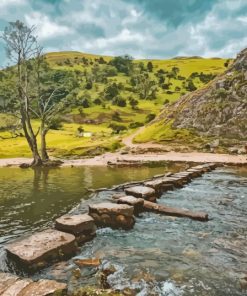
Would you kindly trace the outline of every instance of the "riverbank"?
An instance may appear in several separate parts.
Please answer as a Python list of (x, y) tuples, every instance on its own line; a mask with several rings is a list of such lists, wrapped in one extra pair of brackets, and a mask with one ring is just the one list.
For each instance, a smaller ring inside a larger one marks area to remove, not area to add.
[[(119, 153), (108, 153), (90, 158), (73, 159), (73, 160), (64, 159), (62, 166), (107, 166), (110, 161), (110, 163), (125, 162), (152, 162), (168, 161), (175, 162), (191, 162), (200, 163), (213, 162), (218, 163), (239, 165), (243, 165), (247, 164), (247, 155), (239, 155), (221, 154), (209, 153), (191, 152), (187, 153), (175, 152), (167, 152), (165, 153), (158, 153), (136, 154), (129, 154), (123, 155)], [(0, 167), (18, 166), (24, 163), (30, 164), (33, 159), (27, 158), (10, 158), (6, 159), (0, 159)]]

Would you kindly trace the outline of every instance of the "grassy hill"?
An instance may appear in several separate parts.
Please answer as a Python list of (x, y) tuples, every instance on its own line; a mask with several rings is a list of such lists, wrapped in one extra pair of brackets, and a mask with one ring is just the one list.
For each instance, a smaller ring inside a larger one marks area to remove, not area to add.
[[(199, 89), (205, 85), (218, 74), (225, 70), (225, 59), (185, 58), (181, 57), (168, 60), (133, 60), (130, 73), (121, 72), (112, 63), (114, 57), (94, 55), (77, 52), (55, 52), (46, 54), (46, 60), (53, 70), (73, 73), (78, 83), (78, 87), (72, 95), (73, 102), (62, 116), (62, 126), (57, 130), (51, 130), (48, 135), (47, 142), (50, 155), (65, 157), (77, 156), (102, 153), (104, 151), (112, 151), (121, 146), (121, 138), (127, 134), (132, 133), (136, 127), (147, 124), (150, 119), (157, 115), (165, 105), (176, 101), (180, 96), (189, 92), (195, 88)], [(30, 155), (25, 139), (21, 137), (7, 139), (11, 134), (6, 123), (5, 115), (0, 115), (0, 158)], [(144, 75), (153, 84), (148, 97), (143, 98), (140, 90), (142, 86), (142, 81), (135, 85), (135, 80)], [(108, 85), (116, 85), (118, 94), (109, 99), (105, 95)], [(92, 137), (87, 138), (77, 135), (80, 129), (92, 133)], [(113, 131), (115, 126), (121, 126), (122, 131), (118, 133)], [(151, 140), (151, 136), (137, 139), (141, 141)], [(138, 101), (136, 106), (131, 105), (130, 100)], [(173, 70), (177, 72), (175, 76), (170, 75)], [(157, 130), (153, 129), (152, 133), (157, 135)], [(151, 61), (152, 69), (147, 70)]]

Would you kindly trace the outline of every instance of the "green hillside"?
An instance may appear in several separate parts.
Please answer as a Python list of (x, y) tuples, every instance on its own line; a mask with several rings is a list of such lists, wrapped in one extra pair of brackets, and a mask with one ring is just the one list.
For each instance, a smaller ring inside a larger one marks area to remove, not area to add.
[[(105, 151), (112, 151), (121, 146), (121, 138), (131, 133), (138, 127), (146, 124), (156, 116), (165, 105), (175, 101), (182, 95), (204, 86), (218, 74), (224, 72), (226, 59), (182, 58), (176, 58), (168, 60), (133, 60), (128, 57), (118, 58), (73, 52), (55, 52), (46, 54), (45, 58), (50, 67), (52, 75), (64, 77), (65, 81), (73, 78), (73, 82), (76, 86), (69, 94), (69, 106), (61, 116), (59, 126), (50, 130), (47, 139), (47, 143), (50, 155), (65, 157), (99, 154)], [(0, 158), (30, 155), (25, 138), (13, 136), (10, 130), (14, 119), (6, 120), (6, 115), (0, 115)], [(91, 133), (90, 137), (81, 136), (80, 131)], [(0, 82), (0, 92), (4, 90)], [(2, 114), (5, 109), (2, 107)]]

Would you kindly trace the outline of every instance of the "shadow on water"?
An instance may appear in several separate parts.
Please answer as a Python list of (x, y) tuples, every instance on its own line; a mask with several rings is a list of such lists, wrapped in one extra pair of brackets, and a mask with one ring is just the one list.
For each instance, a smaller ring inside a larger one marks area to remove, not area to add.
[[(163, 194), (158, 202), (177, 207), (208, 212), (212, 220), (206, 223), (172, 217), (167, 217), (152, 213), (143, 213), (141, 217), (137, 219), (135, 227), (130, 231), (113, 230), (106, 228), (97, 230), (97, 237), (83, 246), (78, 257), (83, 258), (97, 257), (102, 259), (103, 266), (114, 266), (115, 272), (109, 278), (110, 284), (116, 289), (130, 288), (139, 291), (139, 296), (159, 295), (172, 296), (202, 295), (209, 296), (236, 296), (245, 295), (239, 285), (239, 278), (247, 271), (247, 262), (246, 258), (247, 250), (247, 168), (221, 168), (194, 180), (183, 188)], [(31, 170), (7, 169), (0, 169), (1, 190), (0, 188), (1, 245), (12, 239), (25, 233), (49, 226), (52, 220), (73, 208), (78, 211), (86, 209), (90, 196), (86, 188), (108, 187), (132, 180), (141, 180), (160, 173), (164, 172), (164, 167), (157, 167), (127, 168), (115, 169), (98, 167), (86, 168), (69, 168), (35, 171)], [(79, 272), (81, 276), (79, 280), (74, 271), (79, 268), (74, 264), (72, 259), (48, 268), (33, 276), (67, 281), (70, 287), (75, 287), (81, 284), (96, 284), (98, 280), (95, 276), (96, 270), (81, 268)], [(98, 200), (109, 200), (110, 192), (102, 192), (95, 197)], [(181, 165), (165, 167), (165, 171), (173, 170), (178, 171), (185, 167)], [(1, 269), (7, 269), (3, 251), (0, 263)]]

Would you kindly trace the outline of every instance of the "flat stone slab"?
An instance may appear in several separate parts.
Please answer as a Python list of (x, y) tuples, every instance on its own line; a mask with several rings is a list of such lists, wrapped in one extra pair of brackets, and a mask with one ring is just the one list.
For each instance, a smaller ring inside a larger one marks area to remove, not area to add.
[(86, 233), (90, 233), (95, 232), (96, 228), (94, 221), (94, 220), (90, 215), (86, 214), (78, 214), (80, 215), (76, 215), (68, 216), (70, 215), (65, 215), (55, 220), (55, 228), (59, 230), (67, 232), (73, 234), (77, 236), (80, 234)]
[(7, 245), (6, 248), (8, 255), (16, 259), (17, 263), (20, 263), (32, 269), (37, 269), (44, 266), (41, 264), (48, 265), (46, 264), (56, 260), (73, 254), (76, 250), (75, 236), (74, 235), (63, 232), (53, 229), (49, 229), (44, 231), (33, 234), (25, 238), (19, 239)]
[(99, 215), (106, 214), (123, 215), (129, 217), (133, 216), (133, 207), (128, 205), (123, 204), (119, 204), (109, 203), (105, 202), (107, 203), (104, 203), (89, 205), (89, 214), (94, 213), (101, 214)]
[(25, 290), (23, 289), (25, 288), (32, 283), (32, 280), (30, 279), (18, 279), (14, 284), (9, 287), (1, 294), (0, 295), (3, 296), (19, 296), (21, 295), (21, 291)]
[(148, 200), (152, 200), (152, 201), (156, 199), (156, 193), (154, 189), (146, 186), (135, 186), (133, 187), (127, 188), (126, 187), (125, 192), (127, 195), (131, 195), (138, 198), (142, 198)]
[(31, 279), (25, 278), (20, 278), (16, 276), (9, 273), (0, 273), (0, 295), (3, 296), (40, 296), (61, 295), (67, 291), (67, 284), (57, 282), (53, 280), (40, 280), (34, 283)]
[(130, 205), (134, 207), (134, 214), (137, 215), (143, 210), (144, 200), (145, 199), (140, 198), (136, 198), (132, 196), (121, 196), (117, 201), (117, 203), (122, 204), (126, 204)]
[(10, 287), (16, 283), (19, 278), (17, 276), (7, 273), (0, 273), (0, 294), (1, 296), (3, 292), (4, 294), (4, 290), (5, 291)]
[(18, 295), (19, 296), (41, 296), (60, 295), (68, 290), (67, 289), (67, 285), (64, 283), (60, 283), (53, 280), (43, 280), (43, 279), (36, 282), (34, 282), (29, 285), (22, 290)]
[(173, 183), (171, 182), (169, 183), (165, 181), (162, 179), (156, 179), (154, 180), (145, 182), (144, 185), (148, 187), (150, 187), (156, 190), (162, 189), (166, 189), (170, 188), (171, 190), (173, 187)]
[(123, 196), (118, 199), (118, 203), (122, 203), (127, 204), (133, 206), (139, 205), (143, 205), (144, 204), (144, 200), (141, 198), (136, 198), (132, 196), (126, 196), (128, 195), (124, 196)]

